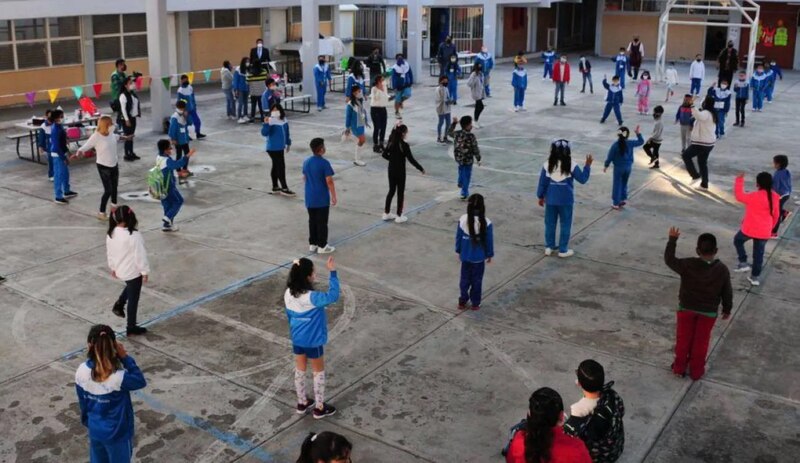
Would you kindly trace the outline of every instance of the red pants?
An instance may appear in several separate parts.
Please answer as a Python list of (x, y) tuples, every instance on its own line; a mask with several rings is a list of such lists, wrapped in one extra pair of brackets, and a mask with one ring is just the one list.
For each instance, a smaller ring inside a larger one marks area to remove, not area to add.
[(675, 359), (672, 367), (674, 374), (684, 375), (688, 365), (691, 379), (699, 380), (705, 372), (705, 362), (712, 330), (716, 321), (715, 317), (710, 317), (686, 310), (677, 311), (677, 323), (675, 353)]

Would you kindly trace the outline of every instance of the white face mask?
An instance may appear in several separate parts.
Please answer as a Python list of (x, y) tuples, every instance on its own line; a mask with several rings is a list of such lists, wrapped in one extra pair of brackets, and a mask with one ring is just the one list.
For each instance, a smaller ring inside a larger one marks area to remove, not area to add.
[(263, 44), (262, 43), (258, 43), (257, 46), (257, 48), (261, 49), (263, 48)]
[(270, 114), (272, 118), (279, 118), (280, 116), (280, 112), (274, 111), (275, 112), (271, 112), (271, 114)]
[(562, 64), (567, 62), (568, 61), (564, 58), (563, 58), (561, 59), (560, 60), (560, 61)]
[(128, 88), (129, 91), (133, 91), (135, 89), (135, 85), (129, 85)]
[(728, 88), (728, 85), (724, 84), (719, 87), (724, 90)]

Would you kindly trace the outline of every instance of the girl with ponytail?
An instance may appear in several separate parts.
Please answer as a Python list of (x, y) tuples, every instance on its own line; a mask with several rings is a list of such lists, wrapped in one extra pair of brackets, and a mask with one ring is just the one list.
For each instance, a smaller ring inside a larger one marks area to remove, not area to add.
[[(297, 413), (302, 415), (313, 409), (313, 418), (318, 419), (335, 414), (337, 409), (324, 402), (324, 394), (326, 377), (324, 367), (324, 346), (328, 341), (326, 307), (339, 299), (339, 282), (333, 257), (327, 259), (327, 268), (330, 274), (328, 292), (315, 291), (313, 285), (316, 279), (313, 261), (304, 258), (294, 261), (290, 270), (286, 291), (284, 295), (285, 309), (288, 318), (296, 369), (294, 379), (297, 396)], [(314, 400), (306, 396), (306, 371), (309, 360), (313, 371)]]
[(551, 388), (543, 387), (533, 392), (529, 400), (529, 407), (528, 416), (524, 428), (515, 434), (511, 442), (506, 458), (506, 463), (592, 463), (591, 458), (585, 444), (579, 439), (565, 435), (562, 428), (564, 420), (563, 401), (559, 394)]
[(301, 447), (301, 453), (296, 463), (351, 463), (352, 445), (344, 436), (328, 431), (319, 433), (309, 433)]
[(645, 144), (638, 125), (634, 130), (637, 137), (635, 141), (629, 140), (630, 130), (626, 127), (619, 127), (617, 134), (618, 139), (610, 148), (604, 164), (604, 174), (613, 162), (614, 167), (612, 189), (612, 209), (619, 210), (626, 205), (627, 199), (628, 181), (631, 173), (634, 160), (634, 148)]
[[(772, 230), (776, 225), (780, 217), (780, 197), (772, 188), (772, 175), (766, 172), (761, 172), (756, 176), (757, 191), (750, 193), (744, 191), (744, 173), (738, 174), (735, 181), (734, 192), (737, 200), (745, 205), (745, 211), (741, 226), (734, 238), (734, 244), (738, 257), (738, 266), (734, 271), (740, 273), (751, 271), (748, 281), (754, 286), (760, 285), (760, 276), (766, 244), (772, 234)], [(752, 266), (748, 263), (744, 244), (749, 240), (753, 240), (753, 261)]]
[(482, 289), (482, 281), (486, 263), (491, 263), (494, 254), (493, 245), (493, 225), (485, 216), (485, 207), (483, 195), (473, 193), (468, 199), (467, 214), (461, 216), (457, 228), (455, 244), (455, 252), (459, 254), (461, 262), (460, 291), (458, 306), (459, 310), (466, 310), (466, 304), (470, 300), (472, 310), (479, 310), (480, 306)]
[(107, 325), (94, 325), (88, 334), (88, 349), (87, 360), (78, 367), (75, 377), (76, 388), (81, 414), (81, 423), (88, 428), (90, 444), (90, 462), (99, 462), (130, 463), (133, 452), (134, 416), (129, 392), (146, 387), (146, 381), (141, 371), (132, 357), (128, 355), (123, 345), (116, 340), (114, 331)]
[[(408, 134), (408, 129), (406, 125), (398, 123), (391, 132), (388, 144), (386, 148), (382, 153), (382, 157), (388, 161), (388, 169), (389, 191), (386, 197), (384, 213), (382, 217), (383, 221), (393, 220), (397, 223), (405, 223), (408, 219), (403, 213), (405, 184), (406, 180), (406, 160), (410, 163), (425, 176), (425, 170), (416, 160), (412, 154), (410, 147), (405, 140)], [(391, 214), (391, 204), (396, 191), (397, 195), (397, 214)]]
[(111, 270), (112, 277), (119, 279), (125, 283), (125, 287), (112, 308), (113, 313), (122, 318), (126, 318), (125, 308), (127, 303), (127, 335), (138, 335), (147, 333), (147, 329), (137, 325), (138, 304), (142, 287), (148, 280), (150, 271), (149, 264), (142, 234), (137, 229), (138, 221), (132, 209), (126, 205), (115, 208), (109, 218), (109, 226), (106, 240), (108, 264)]

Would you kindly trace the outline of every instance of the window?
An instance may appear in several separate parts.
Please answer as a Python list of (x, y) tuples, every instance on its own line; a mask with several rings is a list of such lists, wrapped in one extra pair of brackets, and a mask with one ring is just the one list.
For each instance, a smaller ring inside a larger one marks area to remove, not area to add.
[(257, 26), (261, 24), (260, 14), (261, 16), (261, 10), (257, 8), (253, 8), (249, 9), (242, 9), (238, 10), (239, 26)]
[(320, 6), (319, 9), (319, 18), (318, 18), (320, 22), (331, 22), (333, 13), (333, 6), (327, 5), (329, 6)]
[(200, 11), (191, 11), (188, 13), (189, 25), (189, 29), (195, 29), (212, 28), (212, 10), (202, 10)]
[(261, 10), (257, 8), (249, 9), (212, 10), (192, 11), (189, 12), (189, 29), (233, 28), (243, 26), (256, 26), (261, 24)]
[(236, 23), (237, 19), (236, 10), (215, 10), (214, 13), (214, 28), (227, 28), (236, 27)]
[(362, 39), (385, 40), (386, 10), (377, 8), (360, 8), (355, 14), (354, 29), (354, 34), (356, 39)]
[(6, 20), (0, 21), (0, 71), (6, 71), (76, 64), (80, 64), (82, 60), (80, 34), (80, 20), (76, 17), (64, 18), (36, 18), (10, 21)]
[(301, 7), (297, 6), (293, 7), (291, 7), (289, 11), (289, 19), (290, 23), (301, 23), (302, 19), (302, 11)]
[(99, 62), (106, 61), (114, 61), (119, 58), (128, 59), (148, 57), (147, 56), (146, 14), (125, 14), (123, 15), (109, 15), (93, 16), (93, 23), (94, 35), (93, 39), (95, 60)]
[[(667, 0), (605, 0), (605, 11), (621, 12), (661, 12)], [(692, 3), (692, 0), (690, 0), (686, 3)]]

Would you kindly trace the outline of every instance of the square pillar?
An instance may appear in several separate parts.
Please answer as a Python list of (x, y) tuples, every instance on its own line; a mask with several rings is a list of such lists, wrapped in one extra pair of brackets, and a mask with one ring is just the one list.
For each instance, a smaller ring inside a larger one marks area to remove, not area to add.
[(398, 13), (398, 8), (395, 6), (387, 6), (385, 16), (385, 29), (384, 48), (382, 52), (385, 58), (393, 59), (400, 49), (398, 48), (399, 30), (398, 26), (399, 22)]
[(537, 51), (538, 17), (538, 8), (534, 7), (528, 7), (528, 38), (526, 50), (532, 52)]
[(84, 82), (87, 84), (101, 81), (104, 79), (97, 79), (95, 65), (93, 37), (93, 25), (91, 16), (80, 16), (81, 30), (81, 41), (84, 69)]
[(489, 53), (497, 57), (497, 49), (498, 19), (497, 10), (498, 12), (498, 5), (494, 2), (493, 2), (483, 4), (483, 46), (486, 46)]
[(311, 93), (315, 86), (312, 68), (319, 53), (319, 6), (316, 0), (301, 0), (301, 24), (302, 46), (300, 50), (300, 58), (303, 71), (303, 91), (306, 93)]
[(343, 38), (342, 34), (341, 25), (341, 17), (342, 13), (339, 5), (330, 5), (331, 10), (332, 26), (333, 31), (332, 36), (339, 38)]
[(176, 21), (175, 28), (177, 64), (177, 73), (185, 73), (191, 71), (190, 39), (189, 32), (188, 12), (184, 11), (175, 13)]
[(168, 47), (163, 46), (174, 38), (169, 37), (167, 23), (167, 0), (145, 0), (149, 68), (149, 72), (153, 79), (151, 87), (151, 127), (154, 132), (159, 133), (163, 132), (162, 120), (171, 114), (171, 98), (170, 93), (161, 82), (161, 77), (169, 74), (169, 64)]
[(414, 76), (415, 80), (421, 79), (423, 75), (422, 56), (423, 58), (422, 47), (422, 40), (421, 33), (423, 28), (422, 17), (422, 6), (420, 0), (409, 0), (407, 6), (408, 10), (407, 27), (408, 32), (407, 41), (407, 60)]

